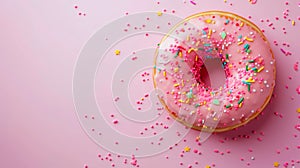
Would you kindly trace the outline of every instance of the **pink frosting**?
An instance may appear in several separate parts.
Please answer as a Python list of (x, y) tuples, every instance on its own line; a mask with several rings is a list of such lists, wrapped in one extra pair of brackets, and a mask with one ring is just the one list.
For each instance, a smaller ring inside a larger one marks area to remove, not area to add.
[[(271, 96), (275, 82), (275, 62), (269, 45), (265, 38), (257, 31), (252, 27), (239, 18), (232, 15), (223, 14), (217, 12), (213, 14), (203, 15), (196, 15), (185, 20), (176, 26), (161, 43), (158, 50), (155, 67), (155, 74), (154, 78), (157, 89), (161, 90), (160, 97), (165, 103), (169, 111), (179, 119), (194, 126), (199, 128), (205, 126), (219, 129), (233, 127), (244, 123), (261, 111)], [(208, 59), (221, 59), (222, 65), (215, 66), (222, 66), (226, 75), (226, 79), (223, 86), (216, 88), (212, 88), (209, 80), (206, 82), (209, 77), (205, 64)]]

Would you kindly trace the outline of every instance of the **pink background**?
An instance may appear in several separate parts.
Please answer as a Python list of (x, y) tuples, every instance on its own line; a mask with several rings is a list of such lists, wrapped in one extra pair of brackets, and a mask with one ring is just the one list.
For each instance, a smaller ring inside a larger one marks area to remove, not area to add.
[[(251, 16), (250, 20), (266, 31), (265, 34), (272, 45), (277, 63), (277, 80), (274, 97), (259, 119), (236, 131), (215, 135), (200, 147), (194, 142), (197, 135), (197, 131), (191, 131), (177, 147), (162, 154), (146, 158), (137, 159), (140, 167), (187, 167), (191, 165), (195, 167), (203, 167), (207, 165), (218, 167), (271, 167), (275, 161), (280, 162), (281, 168), (286, 161), (290, 168), (294, 162), (296, 167), (300, 167), (300, 163), (296, 163), (300, 158), (300, 133), (294, 126), (300, 123), (299, 114), (295, 110), (300, 107), (300, 96), (295, 89), (300, 86), (300, 72), (293, 69), (295, 62), (300, 62), (299, 49), (299, 25), (300, 9), (298, 5), (299, 0), (288, 0), (289, 4), (285, 5), (286, 1), (260, 0), (253, 5), (246, 0), (228, 0), (226, 4), (223, 0), (195, 0), (197, 5), (180, 0), (162, 1), (158, 5), (156, 1), (125, 0), (97, 1), (74, 1), (54, 0), (45, 2), (30, 0), (26, 2), (19, 0), (14, 1), (1, 1), (0, 20), (1, 20), (0, 39), (1, 55), (0, 70), (0, 110), (1, 114), (0, 123), (0, 161), (1, 167), (23, 168), (36, 167), (50, 168), (57, 167), (69, 167), (76, 168), (84, 167), (85, 163), (89, 167), (111, 167), (112, 162), (119, 167), (130, 167), (130, 164), (122, 164), (124, 157), (110, 156), (114, 161), (109, 161), (105, 159), (107, 152), (93, 142), (82, 129), (78, 121), (73, 104), (72, 91), (72, 82), (73, 72), (79, 52), (91, 35), (101, 27), (122, 16), (133, 13), (148, 11), (164, 11), (171, 13), (173, 9), (178, 17), (186, 17), (195, 13), (207, 10), (223, 10), (233, 12), (245, 17)], [(203, 152), (200, 156), (192, 151), (180, 157), (181, 152), (186, 145)], [(288, 9), (288, 17), (297, 22), (293, 27), (290, 20), (283, 18), (283, 12)], [(293, 54), (286, 56), (281, 52), (280, 47)], [(103, 161), (99, 158), (98, 153), (105, 157)], [(288, 48), (284, 43), (290, 44)], [(274, 17), (279, 17), (278, 22)], [(277, 41), (278, 47), (273, 42)], [(179, 166), (181, 161), (184, 166)], [(267, 26), (272, 22), (273, 26)], [(195, 161), (200, 162), (196, 166)], [(73, 8), (77, 5), (78, 9)], [(223, 139), (224, 143), (220, 143)]]

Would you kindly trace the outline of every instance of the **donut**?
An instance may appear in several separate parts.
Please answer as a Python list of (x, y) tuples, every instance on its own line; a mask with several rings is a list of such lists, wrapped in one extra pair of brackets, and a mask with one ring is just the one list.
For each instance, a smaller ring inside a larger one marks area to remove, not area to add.
[[(242, 17), (232, 13), (220, 11), (208, 11), (193, 15), (183, 20), (177, 24), (163, 37), (156, 50), (153, 72), (153, 79), (155, 88), (160, 101), (171, 116), (184, 125), (197, 130), (213, 132), (221, 132), (230, 130), (244, 125), (258, 116), (266, 106), (272, 96), (275, 84), (276, 70), (274, 56), (269, 43), (260, 29), (253, 23)], [(220, 82), (218, 86), (214, 86), (214, 82)], [(209, 62), (214, 64), (208, 68)], [(219, 74), (223, 75), (223, 79)]]

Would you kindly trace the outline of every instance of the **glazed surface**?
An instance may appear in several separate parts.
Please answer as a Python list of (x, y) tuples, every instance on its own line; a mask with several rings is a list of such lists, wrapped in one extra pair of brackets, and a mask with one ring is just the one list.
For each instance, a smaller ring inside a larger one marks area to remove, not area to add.
[[(159, 98), (171, 114), (179, 121), (196, 129), (212, 129), (217, 132), (232, 129), (248, 122), (260, 113), (269, 101), (275, 84), (275, 61), (268, 42), (260, 30), (252, 23), (243, 18), (233, 14), (217, 11), (194, 15), (177, 24), (161, 42), (157, 51), (155, 60), (154, 75), (155, 86), (159, 91)], [(205, 68), (208, 61), (213, 59), (218, 60), (222, 63), (214, 66), (221, 66), (225, 74), (226, 78), (220, 87), (214, 88), (210, 80), (212, 73)]]

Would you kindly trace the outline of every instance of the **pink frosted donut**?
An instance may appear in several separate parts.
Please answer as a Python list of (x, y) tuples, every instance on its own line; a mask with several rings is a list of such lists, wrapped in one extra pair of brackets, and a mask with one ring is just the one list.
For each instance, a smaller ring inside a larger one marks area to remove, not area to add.
[[(231, 13), (218, 11), (209, 11), (190, 16), (179, 23), (163, 38), (157, 50), (155, 58), (154, 75), (154, 85), (159, 91), (158, 96), (164, 106), (175, 119), (185, 125), (199, 130), (219, 132), (230, 130), (245, 124), (261, 113), (270, 100), (274, 87), (276, 70), (274, 57), (269, 44), (266, 38), (258, 27), (249, 21), (241, 17)], [(213, 88), (212, 78), (219, 73), (224, 73), (224, 79), (220, 86)], [(212, 67), (219, 67), (219, 72), (215, 73), (213, 69), (208, 70), (207, 65), (213, 60), (217, 60), (221, 64), (216, 64)]]

